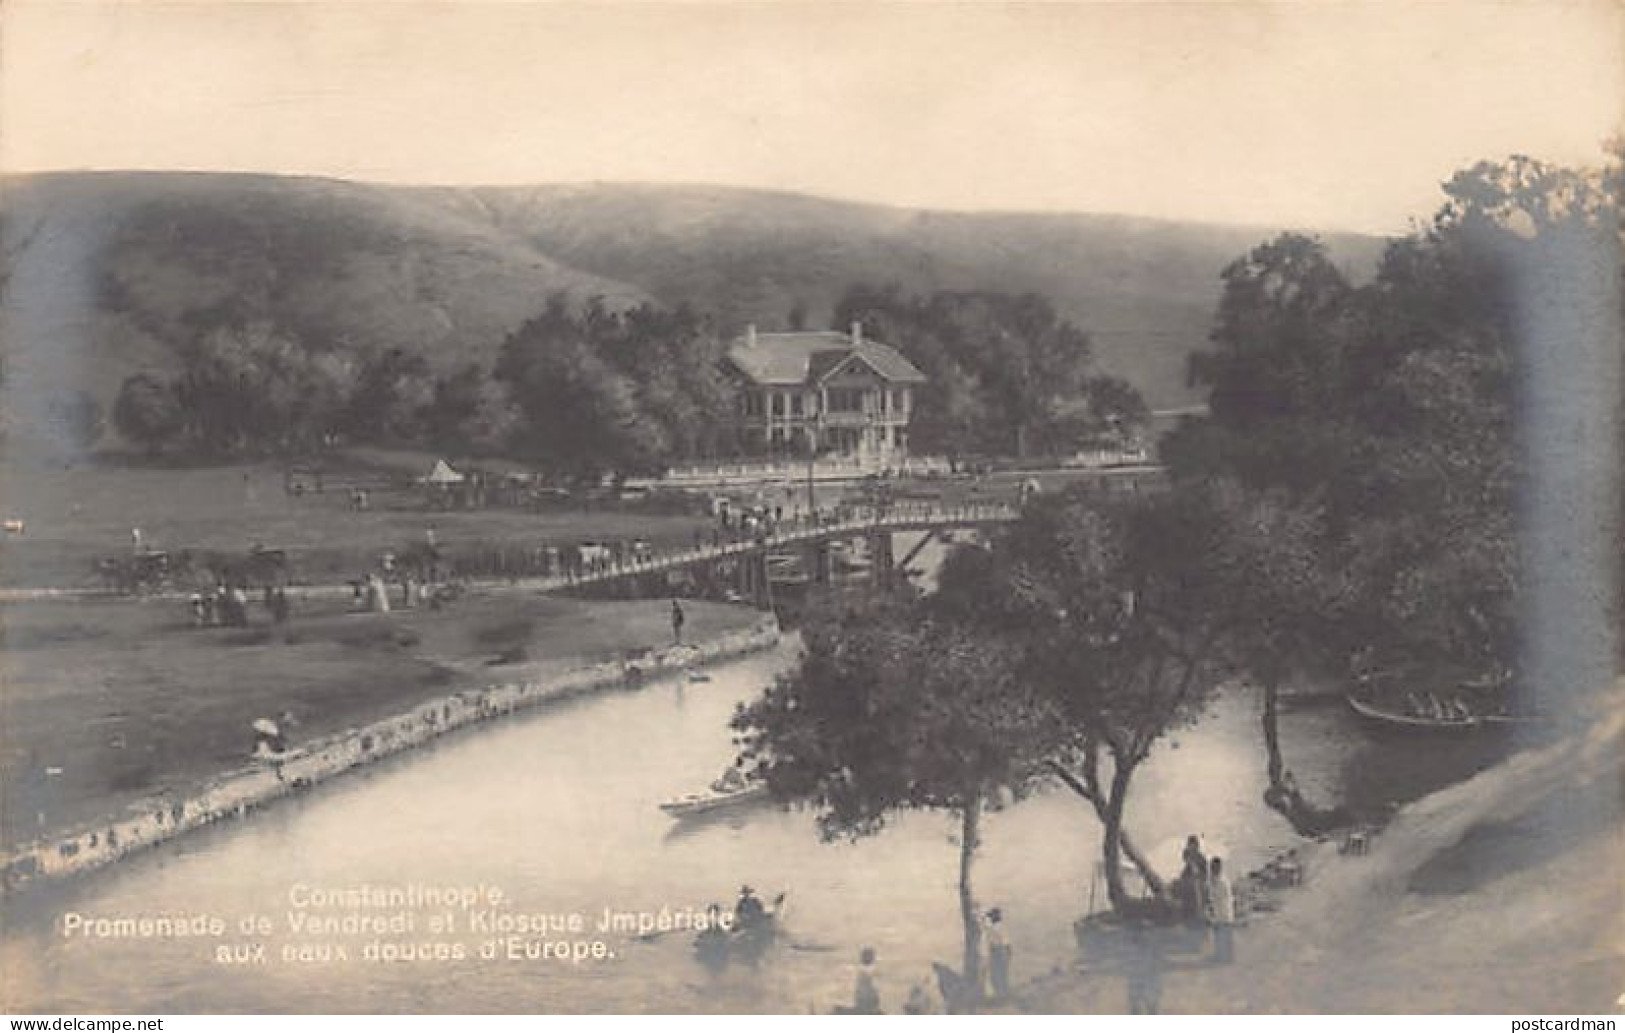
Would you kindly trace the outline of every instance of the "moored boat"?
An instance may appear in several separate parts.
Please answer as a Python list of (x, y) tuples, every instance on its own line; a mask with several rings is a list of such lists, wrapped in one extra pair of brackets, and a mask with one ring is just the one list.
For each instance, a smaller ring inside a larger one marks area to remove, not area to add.
[(1350, 708), (1359, 716), (1373, 723), (1389, 727), (1420, 731), (1454, 731), (1493, 726), (1539, 724), (1543, 719), (1533, 715), (1482, 714), (1473, 712), (1464, 702), (1455, 699), (1447, 704), (1434, 700), (1439, 705), (1428, 712), (1406, 711), (1387, 706), (1350, 694), (1345, 697)]
[(747, 779), (731, 768), (725, 775), (712, 783), (706, 791), (686, 794), (663, 802), (658, 805), (663, 812), (673, 817), (680, 818), (708, 813), (749, 802), (764, 799), (768, 796), (767, 786), (761, 781)]
[(1470, 713), (1455, 712), (1432, 715), (1409, 714), (1395, 709), (1390, 709), (1349, 694), (1346, 699), (1349, 706), (1359, 716), (1369, 721), (1384, 725), (1422, 731), (1431, 730), (1459, 730), (1474, 727), (1483, 723), (1483, 719)]

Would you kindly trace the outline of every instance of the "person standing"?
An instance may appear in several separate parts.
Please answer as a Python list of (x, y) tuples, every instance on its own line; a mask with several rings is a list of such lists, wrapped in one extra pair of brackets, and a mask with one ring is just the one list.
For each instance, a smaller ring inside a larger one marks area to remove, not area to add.
[(1208, 909), (1209, 921), (1212, 927), (1214, 944), (1212, 959), (1215, 963), (1228, 964), (1233, 960), (1233, 931), (1236, 915), (1233, 889), (1223, 870), (1221, 858), (1213, 857), (1210, 863), (1210, 875), (1207, 886)]
[(1010, 991), (1009, 975), (1012, 952), (1002, 921), (1002, 909), (993, 907), (986, 913), (984, 922), (985, 936), (988, 947), (989, 973), (994, 1001), (1002, 1001), (1008, 998)]
[(870, 947), (863, 947), (859, 956), (859, 964), (854, 980), (853, 1003), (850, 1010), (850, 1014), (869, 1015), (882, 1014), (881, 1003), (877, 979), (876, 951)]
[(1200, 847), (1197, 836), (1189, 835), (1182, 854), (1183, 866), (1180, 882), (1180, 894), (1183, 914), (1188, 926), (1199, 927), (1206, 914), (1206, 888), (1209, 877), (1209, 865)]
[(683, 628), (686, 622), (686, 616), (680, 602), (674, 597), (671, 602), (671, 622), (674, 638), (674, 644), (681, 645)]

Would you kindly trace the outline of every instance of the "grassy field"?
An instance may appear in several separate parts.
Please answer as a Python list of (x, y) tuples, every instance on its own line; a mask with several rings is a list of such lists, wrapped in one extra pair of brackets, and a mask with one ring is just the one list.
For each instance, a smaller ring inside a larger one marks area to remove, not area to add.
[[(593, 540), (644, 539), (658, 545), (691, 544), (695, 529), (710, 526), (703, 517), (659, 515), (606, 508), (529, 511), (509, 508), (439, 511), (428, 507), (420, 491), (385, 489), (378, 470), (355, 466), (328, 471), (323, 493), (285, 494), (281, 467), (271, 463), (182, 468), (148, 467), (107, 463), (67, 468), (0, 464), (0, 518), (24, 521), (25, 532), (0, 536), (0, 585), (15, 588), (99, 586), (93, 563), (100, 557), (129, 555), (135, 527), (148, 547), (163, 550), (215, 550), (242, 554), (256, 543), (291, 553), (295, 580), (308, 583), (341, 582), (376, 564), (381, 553), (423, 541), (430, 525), (449, 556), (500, 545), (525, 549)], [(352, 512), (348, 484), (372, 485), (369, 510)]]
[[(321, 493), (287, 494), (281, 465), (270, 463), (183, 467), (142, 466), (107, 460), (68, 467), (0, 462), (0, 519), (24, 522), (23, 533), (0, 533), (0, 588), (100, 588), (96, 560), (128, 556), (133, 549), (132, 529), (140, 528), (145, 547), (158, 550), (206, 550), (241, 555), (256, 544), (289, 552), (296, 584), (340, 584), (376, 566), (382, 554), (424, 541), (429, 528), (453, 565), (504, 549), (513, 553), (589, 541), (646, 540), (656, 548), (686, 546), (711, 533), (712, 521), (705, 515), (667, 515), (616, 503), (525, 509), (438, 510), (428, 505), (421, 490), (410, 487), (409, 469), (428, 469), (430, 457), (415, 456), (416, 465), (382, 470), (383, 458), (331, 457)], [(1021, 482), (1036, 478), (1047, 492), (1098, 474), (1058, 470), (1032, 474), (1002, 473), (975, 480), (917, 480), (893, 484), (897, 501), (985, 502), (1016, 499)], [(730, 492), (738, 499), (795, 509), (805, 505), (806, 486), (793, 480), (755, 490), (737, 487)], [(820, 507), (862, 495), (861, 485), (823, 483), (816, 492)], [(371, 506), (360, 513), (351, 509), (349, 486), (368, 486)]]
[[(671, 642), (667, 602), (581, 602), (505, 590), (474, 595), (442, 611), (347, 614), (341, 601), (294, 600), (293, 620), (274, 628), (259, 605), (252, 606), (250, 628), (193, 628), (185, 605), (172, 600), (56, 600), (10, 604), (0, 610), (0, 841), (7, 846), (116, 811), (132, 801), (161, 791), (183, 789), (247, 761), (253, 745), (252, 720), (291, 713), (293, 743), (370, 721), (462, 687), (489, 684), (614, 658)], [(748, 625), (760, 615), (752, 609), (688, 602), (686, 637), (696, 640)]]

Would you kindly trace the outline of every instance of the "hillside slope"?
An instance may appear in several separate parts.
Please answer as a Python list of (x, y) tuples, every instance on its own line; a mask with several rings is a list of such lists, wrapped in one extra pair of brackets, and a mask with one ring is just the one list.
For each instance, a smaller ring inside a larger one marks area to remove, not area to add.
[(554, 291), (603, 296), (617, 306), (647, 299), (637, 288), (573, 270), (477, 217), (465, 217), (409, 191), (329, 180), (287, 177), (169, 173), (48, 174), (7, 180), (3, 193), (7, 278), (1, 326), (9, 373), (45, 388), (82, 385), (108, 396), (132, 369), (166, 362), (170, 346), (223, 319), (269, 319), (313, 342), (408, 348), (444, 366), (466, 358), (485, 358)]
[[(853, 282), (896, 283), (906, 290), (977, 289), (1040, 293), (1093, 335), (1102, 368), (1135, 381), (1157, 407), (1185, 404), (1192, 396), (1184, 381), (1185, 355), (1205, 340), (1223, 265), (1275, 231), (1108, 216), (931, 212), (731, 188), (612, 185), (481, 188), (401, 187), (271, 175), (110, 172), (41, 174), (6, 178), (0, 186), (0, 327), (12, 413), (26, 421), (29, 399), (65, 387), (87, 387), (107, 400), (131, 370), (172, 363), (173, 348), (204, 327), (228, 319), (270, 319), (314, 343), (403, 347), (427, 354), (437, 366), (490, 357), (505, 337), (556, 292), (603, 297), (613, 308), (653, 299), (713, 313), (723, 329), (784, 326), (793, 307), (803, 308), (809, 326), (824, 326), (839, 295)], [(1332, 236), (1333, 253), (1358, 276), (1369, 270), (1383, 242), (1371, 237)]]
[[(1280, 229), (1221, 226), (1106, 215), (974, 213), (909, 210), (762, 191), (701, 187), (597, 185), (486, 189), (473, 192), (497, 223), (569, 265), (637, 285), (666, 300), (688, 300), (734, 326), (753, 321), (767, 327), (783, 327), (792, 306), (804, 307), (809, 326), (824, 326), (838, 297), (854, 282), (896, 283), (909, 292), (982, 289), (1043, 294), (1069, 319), (1091, 332), (1102, 367), (1137, 383), (1156, 407), (1177, 406), (1195, 400), (1185, 381), (1185, 356), (1205, 343), (1218, 297), (1221, 268)], [(1336, 259), (1358, 280), (1370, 275), (1384, 242), (1378, 238), (1338, 233), (1325, 237)]]

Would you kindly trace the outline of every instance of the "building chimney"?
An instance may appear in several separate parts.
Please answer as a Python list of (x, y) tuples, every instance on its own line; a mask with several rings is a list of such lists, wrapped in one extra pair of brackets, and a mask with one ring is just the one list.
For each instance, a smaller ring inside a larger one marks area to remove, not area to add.
[(747, 329), (747, 346), (754, 349), (758, 343), (757, 327), (754, 323), (750, 323)]
[(863, 339), (861, 321), (854, 320), (850, 325), (850, 336), (852, 346), (856, 347), (861, 345)]

